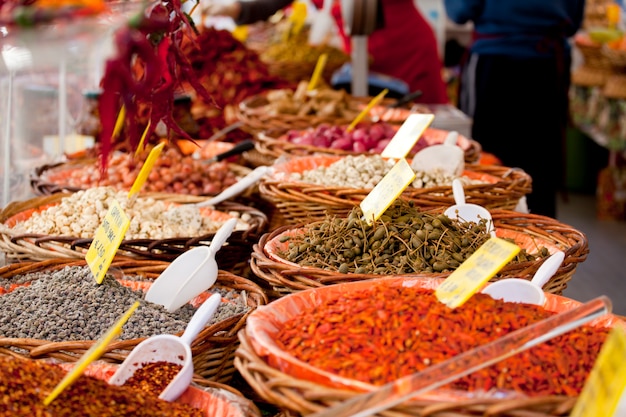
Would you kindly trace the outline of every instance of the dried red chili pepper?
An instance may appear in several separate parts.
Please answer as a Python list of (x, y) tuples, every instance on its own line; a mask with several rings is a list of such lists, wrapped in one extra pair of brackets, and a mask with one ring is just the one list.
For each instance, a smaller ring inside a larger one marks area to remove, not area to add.
[[(182, 137), (191, 139), (187, 133), (177, 125), (173, 118), (174, 97), (177, 90), (181, 88), (179, 76), (182, 68), (191, 63), (181, 58), (180, 50), (185, 34), (188, 38), (193, 36), (191, 20), (182, 12), (180, 0), (175, 0), (170, 2), (159, 2), (147, 11), (132, 20), (132, 24), (117, 31), (115, 37), (117, 54), (106, 62), (104, 75), (101, 81), (102, 92), (98, 105), (101, 127), (99, 138), (100, 146), (101, 165), (103, 172), (112, 146), (114, 127), (122, 104), (126, 110), (125, 135), (132, 151), (136, 149), (147, 123), (138, 113), (143, 106), (150, 109), (149, 120), (151, 121), (146, 137), (150, 138), (159, 121)], [(194, 85), (199, 95), (208, 97), (208, 93), (195, 81)]]
[[(421, 370), (554, 314), (538, 306), (526, 304), (506, 303), (483, 294), (475, 294), (463, 305), (453, 310), (438, 301), (432, 289), (391, 287), (374, 283), (370, 288), (352, 292), (328, 301), (287, 321), (276, 334), (276, 341), (280, 347), (293, 356), (318, 368), (345, 377), (373, 384), (380, 385)], [(455, 381), (448, 388), (472, 391), (497, 389), (521, 391), (529, 395), (578, 395), (585, 381), (609, 329), (583, 326), (490, 367)]]

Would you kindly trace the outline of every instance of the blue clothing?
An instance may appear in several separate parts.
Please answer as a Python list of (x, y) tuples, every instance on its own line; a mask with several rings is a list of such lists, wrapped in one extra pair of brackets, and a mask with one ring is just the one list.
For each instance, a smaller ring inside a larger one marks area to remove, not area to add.
[(563, 160), (566, 130), (568, 123), (568, 96), (571, 55), (568, 40), (581, 27), (584, 11), (585, 0), (444, 0), (448, 18), (457, 23), (473, 22), (475, 34), (469, 57), (463, 64), (459, 96), (459, 107), (473, 119), (472, 138), (478, 141), (486, 152), (494, 153), (505, 166), (521, 168), (532, 177), (532, 192), (526, 196), (529, 210), (533, 213), (551, 217), (556, 217), (556, 196), (563, 183)]
[[(535, 57), (544, 57), (554, 54), (557, 47), (568, 49), (567, 39), (575, 34), (582, 24), (585, 0), (444, 0), (447, 15), (455, 23), (462, 24), (473, 21), (476, 37), (470, 52), (485, 55), (497, 55), (526, 58)], [(558, 47), (553, 41), (559, 42)]]

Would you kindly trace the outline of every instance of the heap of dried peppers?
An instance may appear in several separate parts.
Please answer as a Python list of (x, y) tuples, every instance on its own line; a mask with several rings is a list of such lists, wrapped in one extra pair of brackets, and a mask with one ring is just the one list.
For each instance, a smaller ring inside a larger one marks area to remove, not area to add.
[[(419, 371), (554, 314), (539, 306), (517, 303), (506, 303), (484, 294), (475, 294), (462, 306), (451, 309), (437, 300), (433, 290), (419, 287), (392, 287), (380, 282), (373, 282), (365, 289), (352, 291), (334, 299), (325, 300), (314, 308), (292, 317), (282, 325), (275, 338), (278, 345), (287, 353), (319, 369), (350, 379), (380, 385)], [(608, 333), (608, 328), (583, 326), (492, 366), (459, 379), (446, 388), (469, 391), (512, 390), (532, 396), (551, 395), (576, 396), (580, 392), (602, 344)]]

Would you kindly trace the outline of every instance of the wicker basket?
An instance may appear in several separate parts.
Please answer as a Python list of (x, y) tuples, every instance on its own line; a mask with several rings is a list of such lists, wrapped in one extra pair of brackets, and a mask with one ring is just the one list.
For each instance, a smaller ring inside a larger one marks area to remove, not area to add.
[(608, 76), (602, 90), (602, 93), (605, 98), (612, 99), (626, 99), (626, 73), (622, 74), (619, 74), (612, 74)]
[[(343, 157), (321, 156), (308, 156), (310, 157), (294, 158), (284, 163), (275, 165), (274, 175), (265, 178), (258, 184), (261, 197), (269, 202), (280, 213), (285, 224), (299, 224), (323, 219), (328, 215), (345, 216), (369, 194), (372, 189), (359, 189), (343, 187), (324, 187), (319, 185), (289, 180), (290, 174), (303, 172), (321, 166), (327, 166), (341, 159)], [(486, 180), (485, 183), (468, 185), (464, 187), (466, 202), (481, 205), (489, 209), (515, 209), (519, 199), (531, 191), (531, 177), (522, 170), (490, 165), (468, 165), (464, 175), (469, 178)], [(403, 199), (414, 202), (418, 207), (429, 208), (450, 206), (455, 204), (451, 186), (441, 186), (426, 188), (417, 188), (410, 186), (402, 194)], [(267, 213), (271, 219), (271, 214)]]
[[(345, 94), (344, 99), (345, 105), (354, 112), (354, 117), (322, 116), (318, 115), (274, 114), (269, 110), (270, 104), (266, 93), (249, 97), (238, 104), (236, 111), (236, 118), (243, 123), (246, 130), (256, 133), (264, 131), (284, 131), (292, 129), (301, 130), (317, 126), (323, 123), (334, 125), (349, 125), (360, 111), (371, 101), (373, 97), (356, 97)], [(402, 124), (413, 111), (408, 108), (389, 109), (385, 106), (393, 104), (395, 99), (384, 99), (381, 104), (373, 109), (371, 114), (390, 123)]]
[[(544, 292), (555, 294), (562, 294), (573, 275), (578, 264), (585, 260), (589, 252), (588, 240), (585, 234), (550, 217), (520, 213), (508, 210), (495, 209), (491, 212), (498, 237), (511, 238), (519, 245), (530, 253), (536, 253), (538, 248), (545, 246), (551, 253), (557, 250), (565, 251), (565, 259), (559, 268), (543, 287)], [(254, 245), (250, 263), (251, 269), (272, 300), (284, 295), (308, 289), (347, 282), (378, 278), (381, 275), (352, 273), (344, 274), (319, 268), (302, 267), (287, 261), (280, 261), (270, 254), (269, 245), (275, 246), (281, 234), (299, 229), (294, 226), (283, 226), (263, 235), (258, 243)], [(530, 280), (543, 261), (526, 261), (524, 262), (510, 263), (500, 270), (491, 281), (496, 281), (503, 278), (516, 277)], [(411, 276), (429, 278), (446, 278), (450, 273), (433, 273), (405, 274)]]
[[(68, 236), (60, 236), (21, 234), (16, 232), (5, 223), (15, 216), (20, 216), (25, 219), (33, 212), (42, 208), (60, 203), (61, 199), (69, 195), (68, 193), (58, 193), (47, 196), (42, 196), (23, 201), (12, 202), (0, 211), (0, 249), (6, 254), (8, 261), (41, 260), (61, 257), (83, 259), (93, 239)], [(217, 259), (220, 268), (236, 273), (246, 268), (253, 245), (265, 231), (268, 224), (267, 216), (257, 209), (234, 202), (223, 202), (216, 206), (217, 212), (223, 214), (231, 212), (249, 216), (247, 223), (251, 226), (246, 230), (234, 230), (227, 242), (220, 250)], [(172, 238), (159, 240), (151, 239), (131, 239), (123, 240), (117, 253), (122, 258), (163, 260), (170, 261), (192, 247), (209, 244), (215, 233), (200, 236)], [(203, 201), (203, 198), (172, 194), (144, 194), (158, 200), (181, 204)]]
[[(235, 367), (257, 394), (267, 401), (281, 407), (306, 415), (325, 410), (355, 397), (362, 393), (342, 388), (332, 387), (286, 373), (268, 364), (265, 359), (257, 354), (254, 347), (259, 341), (264, 354), (268, 352), (266, 342), (252, 339), (247, 327), (239, 332), (240, 344), (236, 353)], [(479, 397), (470, 399), (422, 398), (412, 400), (375, 415), (391, 417), (466, 417), (470, 416), (537, 417), (545, 417), (569, 415), (577, 399), (576, 397), (561, 396), (546, 396), (509, 398)], [(570, 306), (577, 303), (562, 297), (548, 295), (549, 299), (561, 299), (557, 303)], [(599, 325), (614, 325), (618, 320), (614, 315)], [(318, 299), (311, 295), (310, 300)]]
[[(72, 186), (65, 184), (55, 182), (50, 180), (47, 175), (52, 172), (69, 172), (83, 168), (95, 166), (97, 160), (90, 158), (79, 158), (77, 159), (72, 159), (67, 162), (63, 162), (50, 164), (45, 164), (34, 169), (30, 174), (30, 184), (33, 191), (36, 195), (48, 195), (60, 192), (75, 192), (89, 188), (89, 186)], [(251, 172), (250, 168), (237, 164), (230, 163), (228, 166), (230, 171), (239, 179)], [(144, 194), (160, 194), (158, 193), (150, 192)], [(200, 201), (205, 198), (200, 197), (196, 201)], [(189, 196), (193, 198), (196, 196)]]
[[(315, 383), (295, 378), (270, 366), (254, 352), (244, 328), (239, 334), (240, 343), (236, 353), (235, 366), (241, 375), (262, 398), (282, 408), (296, 409), (299, 416), (318, 412), (353, 398), (355, 393), (351, 391), (328, 387)], [(411, 407), (396, 408), (376, 416), (399, 417), (480, 417), (487, 416), (516, 417), (523, 416), (544, 417), (563, 416), (573, 408), (576, 398), (562, 396), (536, 398), (532, 400), (509, 400), (479, 399), (471, 401), (456, 401), (448, 403), (432, 401), (411, 401)]]
[(602, 52), (608, 61), (613, 73), (626, 73), (626, 50), (613, 48), (607, 45), (603, 45)]
[[(195, 373), (209, 380), (227, 383), (234, 373), (233, 360), (237, 342), (236, 334), (244, 325), (247, 317), (256, 307), (267, 303), (266, 295), (260, 287), (245, 278), (220, 270), (215, 286), (246, 292), (248, 305), (250, 309), (248, 313), (232, 317), (204, 328), (191, 346)], [(3, 338), (0, 353), (36, 359), (53, 358), (66, 362), (74, 362), (96, 342), (94, 341), (76, 341), (52, 342), (44, 340), (16, 338)], [(25, 262), (10, 264), (0, 269), (0, 279), (8, 280), (18, 275), (44, 271), (53, 271), (69, 266), (86, 266), (86, 261), (61, 258), (57, 258), (39, 262)], [(110, 268), (120, 269), (126, 275), (140, 275), (149, 280), (156, 279), (169, 264), (168, 262), (145, 260), (115, 260)], [(101, 359), (107, 362), (121, 363), (143, 338), (113, 342), (106, 349)], [(22, 352), (11, 348), (19, 348), (27, 353)]]
[(584, 65), (591, 68), (608, 70), (610, 67), (610, 63), (609, 59), (602, 49), (604, 49), (602, 44), (594, 42), (590, 39), (587, 34), (581, 34), (574, 37), (574, 45), (580, 52), (583, 58)]
[(611, 74), (610, 70), (606, 69), (601, 69), (589, 67), (584, 64), (577, 68), (572, 72), (572, 84), (576, 86), (587, 87), (601, 87), (605, 84), (607, 79)]
[[(336, 156), (358, 155), (359, 153), (337, 149), (324, 148), (307, 145), (291, 143), (284, 138), (284, 131), (276, 131), (270, 131), (262, 132), (257, 135), (257, 140), (255, 144), (255, 150), (264, 158), (268, 165), (273, 163), (276, 159), (283, 155), (292, 156), (327, 155)], [(464, 150), (464, 158), (466, 163), (474, 163), (478, 162), (482, 149), (479, 143), (475, 140), (459, 136), (459, 146)], [(448, 132), (440, 129), (428, 128), (422, 135), (429, 144), (434, 144), (443, 143)]]

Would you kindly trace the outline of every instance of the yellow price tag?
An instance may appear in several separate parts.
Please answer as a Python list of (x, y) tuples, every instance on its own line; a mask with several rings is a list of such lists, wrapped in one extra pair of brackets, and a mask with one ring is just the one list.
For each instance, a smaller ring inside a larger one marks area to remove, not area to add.
[(360, 207), (363, 213), (363, 219), (369, 224), (371, 224), (380, 217), (415, 178), (416, 174), (405, 159), (400, 159), (391, 169), (362, 201)]
[(137, 157), (142, 150), (143, 150), (148, 131), (149, 131), (151, 124), (151, 120), (149, 120), (147, 125), (140, 139), (140, 141), (135, 151), (135, 152), (134, 156)]
[(369, 113), (371, 109), (381, 101), (388, 92), (388, 89), (384, 89), (384, 90), (371, 100), (368, 104), (346, 129), (347, 133), (348, 132), (352, 131), (361, 120)]
[(241, 25), (235, 27), (232, 32), (233, 37), (241, 42), (245, 42), (247, 39), (249, 35), (249, 29), (248, 25)]
[(616, 416), (616, 412), (619, 402), (625, 391), (626, 385), (626, 363), (624, 359), (626, 355), (626, 329), (616, 326), (611, 331), (601, 349), (580, 395), (571, 413), (571, 417), (595, 417), (599, 416), (608, 417)]
[(114, 128), (114, 130), (112, 136), (112, 140), (116, 139), (121, 131), (123, 127), (126, 114), (125, 106), (123, 104), (118, 114)]
[(44, 405), (48, 405), (66, 388), (78, 379), (88, 365), (93, 361), (99, 358), (111, 341), (121, 333), (123, 326), (134, 312), (140, 305), (139, 301), (136, 301), (114, 325), (87, 351), (83, 355), (71, 370), (65, 376), (47, 397), (43, 401)]
[(325, 53), (319, 56), (310, 81), (306, 89), (310, 91), (315, 89), (321, 77), (322, 73), (327, 61), (328, 55)]
[(136, 194), (140, 191), (143, 185), (146, 181), (148, 177), (150, 172), (161, 153), (165, 145), (165, 142), (161, 142), (151, 150), (142, 167), (129, 192), (128, 197), (130, 199)]
[(450, 275), (443, 283), (438, 286), (435, 293), (439, 301), (451, 308), (455, 308), (461, 305), (465, 302), (506, 264), (513, 259), (520, 250), (519, 246), (500, 238), (492, 237), (480, 247), (454, 271)]
[(412, 148), (413, 148), (420, 137), (431, 124), (435, 116), (432, 114), (411, 114), (406, 120), (390, 141), (381, 154), (382, 157), (396, 159), (405, 158)]
[(102, 283), (105, 275), (119, 247), (130, 224), (130, 220), (116, 200), (113, 200), (111, 205), (102, 223), (97, 229), (93, 240), (89, 248), (85, 258), (98, 284)]
[(292, 12), (289, 19), (292, 24), (291, 27), (291, 33), (295, 34), (295, 35), (299, 34), (303, 27), (307, 16), (307, 8), (306, 3), (301, 1), (297, 1), (293, 3)]

